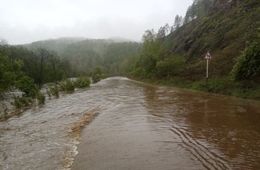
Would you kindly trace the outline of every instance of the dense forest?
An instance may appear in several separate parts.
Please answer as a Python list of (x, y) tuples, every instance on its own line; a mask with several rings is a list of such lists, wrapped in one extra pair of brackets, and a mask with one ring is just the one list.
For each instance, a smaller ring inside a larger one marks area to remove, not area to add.
[[(30, 51), (25, 48), (21, 47), (10, 46), (3, 43), (0, 47), (0, 120), (8, 118), (13, 114), (23, 111), (19, 109), (22, 109), (27, 108), (32, 105), (37, 103), (37, 104), (41, 105), (45, 103), (45, 95), (40, 88), (46, 83), (51, 82), (56, 82), (60, 81), (64, 79), (70, 75), (70, 64), (65, 60), (60, 59), (56, 53), (48, 51), (44, 49), (39, 49), (36, 51)], [(10, 108), (10, 104), (19, 110), (13, 112), (9, 112)]]
[(21, 47), (15, 47), (6, 45), (2, 45), (0, 48), (0, 57), (1, 63), (0, 61), (1, 66), (0, 75), (1, 76), (0, 93), (5, 91), (10, 90), (14, 87), (23, 91), (29, 94), (30, 87), (35, 86), (41, 87), (44, 83), (57, 81), (69, 75), (70, 68), (69, 63), (64, 60), (59, 59), (59, 57), (54, 53), (52, 53), (44, 49), (40, 49), (34, 52), (33, 52)]

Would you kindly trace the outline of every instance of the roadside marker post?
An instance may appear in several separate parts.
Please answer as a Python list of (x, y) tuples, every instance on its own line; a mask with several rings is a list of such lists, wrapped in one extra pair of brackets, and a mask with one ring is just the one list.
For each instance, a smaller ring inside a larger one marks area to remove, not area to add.
[(212, 57), (209, 51), (206, 53), (205, 60), (206, 58), (206, 80), (208, 80), (209, 76), (209, 59), (210, 61)]

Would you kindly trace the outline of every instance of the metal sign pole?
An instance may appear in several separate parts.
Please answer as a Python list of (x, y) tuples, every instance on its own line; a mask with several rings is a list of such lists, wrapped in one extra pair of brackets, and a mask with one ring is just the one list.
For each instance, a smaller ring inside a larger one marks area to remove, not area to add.
[(209, 75), (209, 71), (208, 73), (209, 67), (209, 59), (207, 59), (206, 72), (206, 79), (208, 79)]
[(209, 61), (211, 58), (211, 56), (209, 52), (208, 51), (205, 57), (206, 61), (206, 81), (208, 81), (209, 75)]

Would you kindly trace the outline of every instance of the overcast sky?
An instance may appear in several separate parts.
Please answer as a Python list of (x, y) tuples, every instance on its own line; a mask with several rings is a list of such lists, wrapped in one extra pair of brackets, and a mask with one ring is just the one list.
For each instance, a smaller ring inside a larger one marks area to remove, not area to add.
[(166, 23), (172, 25), (175, 15), (178, 14), (184, 15), (188, 6), (192, 3), (192, 0), (0, 0), (0, 38), (4, 38), (11, 44), (17, 44), (26, 43), (34, 41), (53, 38), (66, 37), (106, 38), (120, 37), (138, 41), (140, 40), (145, 30), (153, 28), (157, 30), (158, 28)]

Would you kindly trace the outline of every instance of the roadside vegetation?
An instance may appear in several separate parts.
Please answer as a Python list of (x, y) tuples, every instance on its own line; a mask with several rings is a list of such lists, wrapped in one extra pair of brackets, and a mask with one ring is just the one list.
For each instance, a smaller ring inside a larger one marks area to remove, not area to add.
[[(47, 88), (42, 88), (42, 90), (39, 90), (35, 84), (27, 77), (19, 82), (17, 87), (16, 85), (16, 87), (19, 92), (22, 92), (22, 95), (16, 95), (14, 94), (11, 100), (11, 103), (15, 108), (16, 109), (9, 113), (5, 112), (1, 113), (0, 116), (0, 120), (3, 120), (15, 115), (19, 114), (25, 110), (33, 106), (33, 105), (37, 105), (40, 106), (45, 104), (46, 97), (47, 95), (50, 99), (55, 98), (59, 98), (61, 93), (65, 94), (69, 94), (74, 92), (76, 88), (81, 89), (90, 87), (90, 78), (88, 77), (82, 76), (78, 78), (74, 78), (74, 80), (68, 79), (60, 81), (56, 83), (50, 83)], [(3, 96), (2, 101), (4, 98)]]
[[(71, 93), (75, 91), (75, 88), (86, 88), (90, 86), (90, 78), (87, 76), (81, 76), (78, 78), (71, 79), (66, 77), (77, 76), (72, 70), (69, 63), (65, 60), (61, 59), (55, 52), (50, 52), (44, 49), (39, 49), (35, 51), (31, 51), (21, 47), (15, 47), (7, 45), (0, 45), (0, 102), (1, 106), (0, 111), (0, 120), (6, 119), (13, 115), (21, 113), (24, 110), (36, 105), (44, 105), (46, 100), (46, 96), (58, 98), (60, 96), (60, 92)], [(88, 74), (97, 77), (94, 82), (98, 82), (101, 79), (103, 74), (101, 69)], [(49, 87), (44, 87), (45, 83), (50, 84)], [(15, 109), (10, 110), (10, 103)]]
[[(260, 56), (259, 51), (260, 37), (260, 24), (258, 21), (260, 9), (260, 1), (256, 0), (246, 1), (238, 0), (230, 1), (226, 0), (222, 1), (216, 0), (194, 0), (193, 4), (189, 7), (185, 17), (176, 15), (174, 24), (170, 28), (168, 24), (161, 27), (157, 32), (153, 30), (147, 30), (143, 36), (143, 45), (139, 56), (135, 58), (135, 61), (131, 67), (130, 77), (137, 78), (143, 80), (150, 80), (153, 82), (188, 88), (210, 92), (224, 94), (253, 99), (260, 99)], [(206, 62), (204, 57), (209, 50), (212, 56), (209, 69), (209, 80), (205, 79), (206, 67)]]

